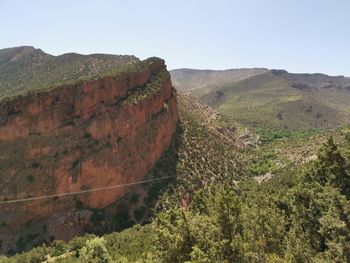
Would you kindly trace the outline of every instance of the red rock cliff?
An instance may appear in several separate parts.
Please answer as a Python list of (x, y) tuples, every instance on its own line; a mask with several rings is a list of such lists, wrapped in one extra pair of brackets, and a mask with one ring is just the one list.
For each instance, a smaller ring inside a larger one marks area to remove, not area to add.
[[(0, 201), (70, 192), (140, 181), (169, 146), (176, 128), (178, 117), (176, 96), (163, 60), (154, 58), (141, 62), (131, 70), (87, 82), (59, 88), (53, 90), (30, 95), (0, 104)], [(62, 212), (73, 211), (78, 199), (83, 207), (98, 208), (106, 207), (117, 200), (129, 189), (125, 187), (74, 196), (41, 200), (11, 204), (0, 204), (0, 225), (0, 239), (4, 240), (14, 238), (12, 234), (33, 223), (49, 218)]]

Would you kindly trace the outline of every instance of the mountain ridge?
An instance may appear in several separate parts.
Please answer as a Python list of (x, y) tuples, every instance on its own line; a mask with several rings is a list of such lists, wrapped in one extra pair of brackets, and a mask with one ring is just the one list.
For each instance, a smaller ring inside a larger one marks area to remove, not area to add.
[(182, 91), (198, 98), (205, 103), (244, 125), (255, 128), (284, 129), (300, 130), (305, 129), (333, 128), (349, 122), (350, 118), (350, 78), (341, 76), (330, 76), (320, 73), (310, 74), (306, 73), (299, 74), (289, 73), (284, 70), (266, 70), (258, 72), (247, 69), (242, 70), (237, 69), (223, 72), (230, 72), (231, 74), (224, 77), (222, 71), (180, 70), (171, 71), (172, 79), (175, 87)]
[(16, 96), (25, 95), (31, 92), (36, 92), (54, 87), (57, 87), (83, 80), (88, 80), (98, 76), (107, 74), (109, 71), (114, 70), (128, 64), (132, 64), (140, 61), (136, 56), (122, 55), (99, 54), (83, 55), (76, 53), (68, 53), (56, 56), (51, 55), (46, 53), (40, 49), (28, 46), (20, 46), (22, 47), (9, 48), (0, 50), (0, 100), (11, 98)]
[(283, 72), (291, 74), (300, 75), (321, 75), (331, 77), (335, 77), (350, 78), (350, 76), (331, 74), (320, 72), (294, 72), (281, 68), (277, 68), (257, 67), (243, 67), (231, 68), (223, 69), (203, 68), (195, 68), (185, 67), (181, 67), (179, 68), (174, 68), (169, 70), (169, 72), (183, 71), (192, 72), (225, 72), (229, 71), (248, 70), (263, 70), (270, 71)]

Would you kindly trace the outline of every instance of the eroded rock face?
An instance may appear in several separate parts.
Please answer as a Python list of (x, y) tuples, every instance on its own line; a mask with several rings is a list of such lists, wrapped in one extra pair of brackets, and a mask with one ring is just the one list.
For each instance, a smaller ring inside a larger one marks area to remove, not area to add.
[[(22, 97), (0, 104), (0, 201), (78, 191), (140, 181), (169, 146), (176, 128), (178, 117), (176, 95), (171, 83), (170, 76), (162, 60), (154, 58), (146, 61), (147, 65), (131, 73), (126, 73), (65, 87), (58, 88), (51, 91)], [(55, 225), (55, 218), (64, 221), (60, 215), (76, 209), (77, 201), (81, 207), (96, 208), (103, 208), (118, 200), (130, 187), (127, 186), (108, 190), (70, 196), (10, 204), (0, 204), (0, 240), (2, 240), (2, 250), (6, 251), (9, 244), (15, 241), (17, 233), (31, 224), (45, 220)], [(80, 221), (86, 224), (85, 220), (80, 220), (71, 228), (66, 226), (60, 230), (60, 237), (71, 237)], [(67, 235), (61, 232), (67, 231)]]

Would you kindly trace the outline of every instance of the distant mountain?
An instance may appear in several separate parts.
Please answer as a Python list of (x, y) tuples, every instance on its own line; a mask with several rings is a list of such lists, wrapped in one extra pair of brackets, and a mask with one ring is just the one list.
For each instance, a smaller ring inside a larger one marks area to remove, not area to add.
[(177, 89), (194, 96), (228, 116), (234, 120), (251, 127), (260, 128), (286, 129), (299, 130), (319, 128), (330, 128), (349, 123), (350, 117), (350, 78), (339, 76), (334, 77), (321, 74), (293, 74), (283, 70), (251, 69), (236, 69), (223, 71), (179, 69), (171, 71), (172, 81)]
[(53, 56), (33, 47), (27, 46), (20, 47), (8, 48), (0, 50), (0, 100), (7, 97), (13, 97), (19, 95), (24, 95), (27, 93), (44, 89), (54, 86), (58, 86), (77, 81), (90, 78), (96, 75), (105, 73), (128, 63), (133, 63), (140, 60), (134, 56), (101, 54), (83, 55), (75, 53), (69, 53), (57, 56)]
[(172, 81), (174, 86), (183, 91), (189, 91), (193, 94), (203, 94), (211, 90), (212, 87), (218, 85), (224, 85), (233, 81), (239, 81), (251, 76), (267, 72), (269, 70), (260, 68), (254, 69), (232, 69), (219, 71), (213, 70), (206, 70), (184, 69), (176, 69), (171, 71)]

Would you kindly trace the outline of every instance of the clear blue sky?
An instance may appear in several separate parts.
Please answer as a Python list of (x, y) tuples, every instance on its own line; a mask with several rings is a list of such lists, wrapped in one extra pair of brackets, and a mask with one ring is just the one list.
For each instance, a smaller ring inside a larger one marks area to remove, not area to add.
[(56, 55), (68, 52), (95, 53), (133, 54), (141, 58), (152, 56), (158, 56), (165, 59), (170, 69), (182, 67), (220, 69), (246, 67), (284, 68), (291, 72), (321, 72), (336, 75), (350, 75), (350, 0), (217, 0), (213, 1), (179, 0), (168, 1), (164, 0), (60, 0), (0, 0), (0, 48), (24, 45), (31, 45), (42, 49), (46, 52)]

